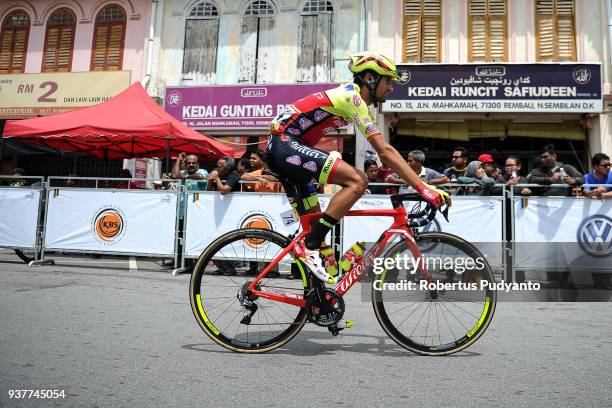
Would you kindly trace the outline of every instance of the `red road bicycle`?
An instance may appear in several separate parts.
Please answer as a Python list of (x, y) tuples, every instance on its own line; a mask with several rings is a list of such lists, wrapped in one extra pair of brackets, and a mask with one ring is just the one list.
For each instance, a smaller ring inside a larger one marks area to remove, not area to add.
[[(318, 279), (291, 253), (295, 244), (310, 231), (311, 220), (321, 216), (320, 212), (300, 216), (301, 232), (289, 238), (270, 230), (253, 228), (234, 230), (219, 237), (204, 250), (193, 269), (190, 284), (190, 301), (195, 318), (205, 333), (217, 344), (235, 352), (262, 353), (281, 347), (297, 335), (307, 322), (327, 328), (335, 336), (342, 328), (345, 305), (343, 295), (367, 273), (370, 289), (361, 293), (369, 293), (375, 314), (384, 331), (399, 345), (413, 352), (424, 355), (447, 355), (465, 349), (481, 337), (491, 322), (496, 307), (496, 292), (481, 282), (494, 282), (494, 277), (486, 258), (470, 243), (454, 235), (440, 232), (419, 232), (418, 228), (432, 221), (437, 211), (415, 194), (391, 195), (393, 209), (351, 210), (346, 217), (393, 217), (393, 224), (364, 253), (362, 257), (332, 289)], [(255, 265), (255, 276), (223, 276), (209, 273), (230, 267), (236, 270), (252, 271)], [(412, 268), (400, 263), (382, 263), (376, 259), (414, 259)], [(293, 280), (284, 278), (291, 268), (298, 270), (301, 278)], [(405, 210), (404, 201), (417, 201), (411, 211)], [(281, 272), (280, 277), (271, 279), (266, 276), (272, 271)], [(479, 266), (464, 270), (467, 263)]]

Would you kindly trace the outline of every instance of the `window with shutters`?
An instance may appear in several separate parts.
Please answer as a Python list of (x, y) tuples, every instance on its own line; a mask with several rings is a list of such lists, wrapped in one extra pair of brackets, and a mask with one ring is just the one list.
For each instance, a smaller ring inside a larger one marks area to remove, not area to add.
[(23, 73), (25, 69), (30, 22), (28, 15), (23, 11), (19, 10), (11, 13), (6, 17), (2, 23), (0, 34), (0, 74)]
[(76, 25), (76, 19), (72, 11), (65, 8), (54, 11), (48, 21), (45, 39), (44, 55), (42, 65), (42, 72), (68, 72), (71, 70), (74, 42), (74, 36)]
[(576, 61), (576, 49), (575, 26), (575, 4), (574, 0), (536, 0), (536, 55), (537, 61)]
[(484, 61), (489, 62), (504, 61), (508, 61), (507, 48), (507, 7), (506, 0), (469, 0), (468, 6), (469, 8), (469, 49), (468, 53), (469, 61)]
[(403, 0), (403, 62), (440, 62), (441, 34), (441, 0)]
[(324, 0), (310, 0), (304, 6), (301, 13), (299, 30), (300, 36), (300, 47), (297, 64), (297, 80), (304, 82), (325, 82), (331, 80), (332, 60), (332, 33), (333, 7), (330, 1)]
[(92, 49), (91, 68), (92, 71), (105, 71), (122, 70), (122, 65), (126, 26), (126, 14), (122, 7), (115, 5), (110, 5), (103, 8), (96, 17)]
[(196, 3), (189, 12), (187, 17), (185, 31), (185, 41), (183, 63), (183, 80), (191, 83), (204, 84), (213, 82), (215, 77), (219, 27), (219, 15), (217, 6), (211, 1), (206, 0)]
[(242, 16), (241, 29), (240, 61), (239, 82), (256, 83), (264, 83), (273, 81), (274, 66), (275, 62), (274, 57), (274, 52), (275, 44), (274, 40), (275, 18), (275, 11), (272, 5), (268, 1), (262, 0), (256, 0), (248, 3)]

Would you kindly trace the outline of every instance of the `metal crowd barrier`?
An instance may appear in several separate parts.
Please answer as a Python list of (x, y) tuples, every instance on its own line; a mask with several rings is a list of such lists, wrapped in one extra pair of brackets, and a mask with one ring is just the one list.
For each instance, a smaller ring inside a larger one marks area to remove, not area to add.
[[(45, 184), (43, 177), (22, 177), (29, 186), (0, 186), (0, 194), (34, 194), (38, 199), (35, 207), (27, 217), (13, 217), (15, 211), (22, 211), (26, 206), (17, 206), (15, 198), (0, 201), (0, 247), (12, 249), (33, 251), (34, 260), (31, 266), (52, 262), (49, 255), (53, 252), (87, 254), (139, 256), (170, 258), (174, 261), (174, 274), (186, 272), (186, 259), (196, 259), (201, 249), (193, 241), (194, 234), (205, 233), (207, 227), (198, 224), (193, 232), (189, 220), (196, 216), (194, 203), (200, 200), (199, 207), (206, 200), (221, 199), (218, 193), (192, 191), (185, 191), (184, 184), (171, 179), (149, 179), (144, 181), (151, 183), (158, 181), (173, 188), (160, 190), (133, 188), (128, 181), (142, 181), (142, 179), (71, 177), (50, 177)], [(550, 272), (550, 267), (534, 268), (520, 260), (520, 249), (525, 230), (523, 224), (517, 229), (517, 211), (523, 206), (533, 206), (526, 215), (533, 217), (532, 210), (536, 208), (548, 208), (546, 203), (568, 207), (582, 203), (595, 203), (599, 201), (583, 197), (554, 197), (524, 196), (515, 193), (515, 188), (530, 187), (572, 187), (562, 184), (546, 186), (534, 184), (520, 184), (508, 189), (500, 183), (492, 187), (501, 188), (502, 196), (457, 196), (456, 202), (479, 201), (486, 204), (487, 200), (498, 207), (501, 200), (501, 234), (502, 254), (500, 272), (505, 280), (514, 282), (523, 280), (525, 271), (536, 270)], [(164, 238), (150, 234), (141, 239), (140, 247), (131, 246), (124, 240), (113, 241), (113, 237), (96, 236), (96, 217), (107, 215), (110, 226), (117, 213), (98, 214), (105, 209), (115, 210), (125, 217), (123, 227), (134, 228), (133, 214), (140, 215), (150, 213), (148, 227), (155, 227), (154, 217), (164, 217)], [(612, 260), (605, 251), (612, 253), (612, 219), (609, 230), (601, 226), (612, 216), (612, 200), (607, 200), (596, 207), (583, 205), (585, 212), (580, 220), (550, 218), (550, 222), (563, 226), (587, 222), (589, 216), (601, 216), (593, 228), (588, 227), (582, 233), (587, 234), (595, 228), (602, 236), (592, 237), (593, 242), (588, 243), (573, 242), (575, 253), (579, 249), (600, 248), (604, 259)], [(243, 200), (262, 205), (263, 201), (253, 199), (254, 195), (276, 203), (264, 209), (271, 217), (289, 207), (284, 193), (262, 192), (238, 192), (227, 195), (222, 199), (233, 200), (235, 204)], [(8, 222), (28, 222), (34, 235), (31, 243), (10, 242), (10, 229), (16, 227)], [(130, 203), (143, 206), (139, 213), (126, 214), (126, 210), (121, 208), (121, 200), (130, 198)], [(384, 205), (387, 196), (372, 194), (363, 197), (373, 205)], [(334, 242), (342, 242), (346, 225), (344, 219), (335, 232)], [(166, 239), (164, 249), (152, 249), (151, 241), (164, 239), (171, 235), (171, 243)], [(106, 181), (124, 182), (126, 189), (118, 189), (107, 186)], [(238, 228), (244, 214), (240, 214), (230, 225), (231, 229)], [(16, 178), (9, 176), (0, 176), (0, 185), (7, 184)], [(482, 187), (476, 184), (451, 184), (452, 187)], [(76, 240), (71, 241), (71, 234), (89, 241), (88, 245)], [(159, 212), (163, 208), (172, 208), (170, 216)], [(78, 186), (66, 186), (68, 179), (76, 182)], [(325, 205), (331, 196), (320, 195)], [(220, 221), (227, 222), (229, 215), (222, 215)], [(374, 183), (380, 185), (400, 187), (396, 184)], [(547, 234), (541, 233), (541, 241), (546, 242)], [(206, 215), (207, 208), (201, 209), (199, 216)], [(151, 200), (158, 200), (156, 206), (146, 202)], [(601, 273), (612, 272), (611, 265)], [(528, 228), (543, 228), (532, 223)], [(13, 203), (11, 208), (7, 207), (9, 202)], [(62, 203), (61, 210), (56, 206)]]
[[(512, 282), (523, 281), (527, 274), (538, 277), (572, 273), (573, 279), (584, 282), (584, 276), (590, 274), (608, 275), (608, 281), (612, 275), (612, 199), (601, 200), (584, 196), (548, 196), (515, 194), (514, 189), (507, 189), (506, 193), (509, 201), (511, 237), (508, 244), (511, 255), (509, 266)], [(544, 186), (537, 184), (517, 184), (516, 188), (536, 188), (549, 187), (570, 189), (575, 187), (563, 184), (553, 184)], [(612, 184), (582, 184), (580, 188), (589, 187), (593, 189), (600, 186), (610, 188)], [(525, 216), (526, 221), (522, 221), (521, 216)]]
[[(40, 242), (40, 235), (44, 227), (41, 217), (44, 195), (44, 177), (28, 176), (17, 177), (0, 175), (0, 248), (6, 248), (18, 251), (27, 251), (25, 257), (38, 261), (41, 249)], [(28, 203), (28, 198), (33, 201)]]

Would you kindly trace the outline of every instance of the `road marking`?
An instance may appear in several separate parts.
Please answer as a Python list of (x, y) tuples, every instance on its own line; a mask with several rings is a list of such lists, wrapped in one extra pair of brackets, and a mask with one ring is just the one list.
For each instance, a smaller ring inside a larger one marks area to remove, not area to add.
[(129, 270), (138, 270), (137, 262), (135, 257), (129, 257)]

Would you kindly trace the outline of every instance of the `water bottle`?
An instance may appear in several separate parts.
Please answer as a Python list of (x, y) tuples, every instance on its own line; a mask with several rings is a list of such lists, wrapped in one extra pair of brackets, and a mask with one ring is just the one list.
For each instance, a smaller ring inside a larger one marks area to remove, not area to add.
[(343, 273), (347, 273), (355, 264), (359, 262), (364, 252), (365, 248), (365, 242), (361, 241), (354, 244), (350, 247), (342, 257), (338, 263)]
[(564, 169), (561, 167), (559, 171), (560, 171), (560, 176), (561, 182), (567, 175)]
[(512, 179), (513, 178), (516, 178), (517, 176), (517, 174), (515, 170), (513, 170), (511, 174)]
[(333, 252), (333, 248), (329, 245), (327, 243), (323, 242), (320, 247), (319, 252), (323, 256), (324, 260), (324, 266), (328, 274), (333, 277), (338, 275), (338, 271), (337, 262)]

